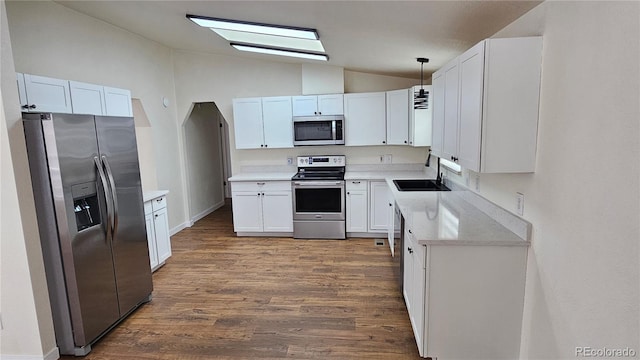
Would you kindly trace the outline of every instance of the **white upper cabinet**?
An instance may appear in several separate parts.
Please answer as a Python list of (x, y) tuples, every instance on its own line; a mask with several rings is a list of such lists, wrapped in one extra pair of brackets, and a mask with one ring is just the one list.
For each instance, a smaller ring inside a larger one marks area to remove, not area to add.
[(386, 94), (386, 139), (388, 145), (409, 145), (409, 118), (410, 102), (413, 98), (411, 91), (406, 89), (401, 90), (387, 91)]
[(245, 98), (233, 99), (233, 107), (236, 147), (238, 149), (279, 148), (293, 148), (292, 102), (291, 104), (291, 97), (286, 97)]
[(458, 60), (457, 58), (445, 65), (443, 77), (445, 86), (444, 99), (444, 124), (442, 157), (453, 160), (457, 157), (458, 145), (458, 126), (459, 96), (459, 75)]
[(68, 81), (40, 76), (24, 74), (24, 86), (27, 102), (26, 107), (23, 105), (22, 111), (41, 112), (72, 113), (71, 99)]
[(382, 145), (386, 144), (386, 95), (383, 91), (374, 93), (362, 93), (344, 94), (344, 100), (345, 120), (346, 124), (345, 145), (349, 146)]
[(106, 114), (105, 98), (104, 93), (104, 87), (98, 85), (73, 81), (69, 81), (70, 90), (72, 101), (72, 109), (74, 114), (81, 114), (104, 115)]
[(444, 106), (445, 102), (445, 79), (443, 70), (440, 70), (433, 73), (432, 78), (432, 107), (433, 115), (432, 128), (431, 151), (435, 156), (444, 157), (443, 152), (445, 110)]
[[(476, 45), (435, 73), (433, 77), (435, 97), (434, 101), (433, 152), (437, 156), (458, 162), (461, 166), (476, 172), (491, 173), (518, 173), (535, 171), (535, 166), (542, 46), (542, 37), (529, 37), (525, 38), (487, 39)], [(442, 147), (438, 145), (442, 138)]]
[(295, 96), (292, 97), (292, 108), (293, 116), (304, 116), (327, 115), (342, 115), (344, 112), (344, 104), (343, 94), (330, 94), (326, 95), (317, 95)]
[(131, 94), (130, 90), (108, 87), (104, 86), (105, 106), (105, 115), (112, 116), (119, 116), (128, 117), (132, 116), (132, 109)]
[(247, 149), (264, 148), (263, 122), (262, 117), (262, 98), (247, 98), (233, 99), (233, 111), (235, 134), (236, 149)]
[(292, 104), (291, 97), (287, 96), (281, 97), (268, 97), (262, 98), (262, 124), (264, 135), (264, 146), (270, 148), (289, 148), (293, 147), (293, 134), (292, 111)]
[[(416, 86), (410, 90), (410, 101), (409, 120), (409, 145), (416, 147), (430, 146), (432, 143), (432, 114), (433, 108), (432, 104), (433, 98), (432, 86), (428, 85), (422, 86), (424, 87)], [(421, 99), (417, 97), (421, 88), (424, 88), (425, 98)]]
[(18, 90), (19, 94), (19, 100), (22, 111), (28, 111), (28, 102), (26, 92), (26, 88), (25, 83), (24, 74), (20, 73), (16, 73), (16, 77)]

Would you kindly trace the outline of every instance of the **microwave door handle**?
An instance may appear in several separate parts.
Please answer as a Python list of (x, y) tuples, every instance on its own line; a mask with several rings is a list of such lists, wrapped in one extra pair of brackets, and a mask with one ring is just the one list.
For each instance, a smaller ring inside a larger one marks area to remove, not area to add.
[(336, 141), (336, 121), (331, 121), (332, 127), (332, 140)]

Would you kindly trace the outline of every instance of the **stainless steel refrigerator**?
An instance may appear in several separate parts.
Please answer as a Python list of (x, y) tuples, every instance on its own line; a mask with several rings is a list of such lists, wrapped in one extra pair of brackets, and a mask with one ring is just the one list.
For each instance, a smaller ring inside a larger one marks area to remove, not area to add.
[(61, 354), (83, 356), (91, 350), (91, 345), (139, 306), (151, 299), (152, 285), (134, 123), (133, 118), (93, 116), (88, 115), (38, 113), (22, 113), (41, 242), (57, 343)]

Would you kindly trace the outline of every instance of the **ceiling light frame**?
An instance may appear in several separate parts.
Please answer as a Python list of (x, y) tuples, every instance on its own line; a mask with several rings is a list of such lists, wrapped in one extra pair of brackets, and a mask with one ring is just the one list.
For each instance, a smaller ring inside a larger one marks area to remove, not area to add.
[(187, 14), (186, 17), (193, 22), (203, 27), (220, 29), (241, 31), (280, 36), (314, 40), (319, 40), (319, 36), (316, 29), (299, 27), (278, 25), (254, 22), (218, 18)]
[(313, 60), (325, 61), (329, 61), (329, 56), (325, 54), (300, 51), (288, 49), (271, 47), (265, 46), (261, 46), (252, 44), (236, 43), (231, 42), (230, 45), (234, 48), (241, 51), (246, 51), (266, 54), (295, 57)]

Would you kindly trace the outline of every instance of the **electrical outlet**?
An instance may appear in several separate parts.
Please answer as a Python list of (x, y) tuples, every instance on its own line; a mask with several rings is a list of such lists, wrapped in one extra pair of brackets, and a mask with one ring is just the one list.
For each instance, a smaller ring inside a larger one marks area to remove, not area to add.
[(293, 165), (293, 158), (291, 157), (287, 157), (287, 165)]
[(524, 194), (517, 192), (516, 195), (516, 210), (518, 215), (523, 216), (524, 212)]
[(477, 174), (475, 174), (474, 177), (474, 187), (476, 191), (479, 191), (480, 185), (480, 176)]

